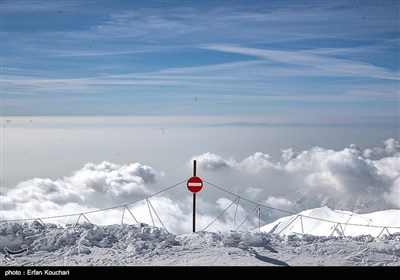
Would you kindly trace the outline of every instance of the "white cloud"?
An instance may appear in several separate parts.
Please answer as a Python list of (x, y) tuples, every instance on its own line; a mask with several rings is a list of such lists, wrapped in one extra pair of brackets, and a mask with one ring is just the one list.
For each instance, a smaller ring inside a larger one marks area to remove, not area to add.
[(252, 199), (257, 200), (257, 199), (263, 192), (263, 190), (259, 188), (249, 187), (247, 187), (245, 192), (247, 197), (250, 199)]
[(400, 176), (398, 176), (394, 181), (389, 191), (384, 193), (384, 197), (386, 200), (397, 208), (400, 208)]
[(314, 148), (308, 151), (304, 151), (286, 164), (285, 169), (289, 172), (295, 173), (299, 176), (303, 178), (304, 183), (311, 187), (324, 188), (332, 188), (336, 191), (347, 192), (351, 190), (359, 192), (363, 191), (367, 191), (369, 187), (377, 188), (382, 182), (373, 163), (362, 158), (358, 150), (354, 149), (346, 148), (340, 151), (328, 150), (321, 148)]
[(258, 173), (264, 170), (275, 169), (281, 169), (280, 163), (274, 163), (270, 155), (261, 152), (257, 152), (254, 154), (244, 159), (240, 162), (238, 162), (232, 158), (228, 159), (228, 160), (223, 158), (218, 155), (207, 152), (201, 155), (191, 158), (190, 164), (195, 158), (199, 164), (199, 166), (205, 170), (215, 171), (222, 168), (232, 168), (237, 169), (243, 171), (247, 173)]
[(271, 197), (269, 203), (275, 203), (282, 202), (282, 208), (284, 204), (282, 200), (274, 199), (278, 197), (290, 201), (295, 201), (302, 207), (318, 206), (322, 203), (335, 207), (350, 209), (366, 209), (370, 207), (379, 208), (397, 206), (398, 194), (398, 188), (395, 182), (400, 175), (399, 152), (398, 141), (391, 138), (383, 142), (385, 147), (377, 147), (370, 149), (375, 157), (381, 157), (377, 161), (365, 157), (365, 151), (361, 152), (359, 148), (353, 144), (342, 150), (335, 150), (318, 147), (314, 147), (297, 153), (291, 148), (282, 150), (282, 162), (276, 162), (267, 154), (258, 152), (246, 158), (239, 162), (232, 158), (228, 161), (214, 154), (210, 157), (207, 152), (203, 158), (214, 159), (208, 167), (207, 171), (217, 171), (220, 166), (234, 170), (238, 177), (247, 178), (242, 181), (251, 181), (251, 187), (239, 188), (248, 198), (258, 200), (263, 197)]
[(21, 0), (23, 1), (6, 1), (2, 2), (2, 12), (6, 13), (8, 12), (15, 13), (13, 12), (26, 13), (33, 13), (53, 11), (58, 11), (75, 9), (78, 10), (82, 8), (80, 1), (27, 1)]
[(226, 168), (230, 167), (236, 163), (226, 160), (219, 156), (208, 152), (201, 155), (194, 157), (190, 160), (190, 164), (192, 164), (193, 160), (196, 160), (196, 162), (199, 166), (201, 168), (205, 170), (218, 170), (222, 168)]
[(284, 161), (288, 161), (296, 157), (298, 155), (292, 150), (294, 149), (290, 148), (288, 149), (284, 149), (280, 150), (282, 151), (282, 158)]
[(269, 196), (265, 201), (265, 205), (270, 206), (275, 208), (284, 210), (289, 211), (293, 211), (295, 207), (295, 203), (285, 198), (281, 197)]
[(256, 154), (250, 156), (246, 158), (239, 164), (239, 168), (247, 172), (252, 173), (257, 173), (261, 171), (261, 170), (276, 169), (280, 169), (281, 167), (279, 163), (275, 164), (272, 160), (271, 156), (267, 154), (259, 152), (254, 153)]
[(385, 151), (387, 155), (395, 155), (399, 153), (400, 151), (400, 146), (398, 141), (392, 138), (391, 138), (384, 141), (385, 147)]
[(291, 65), (295, 65), (304, 67), (308, 67), (329, 73), (334, 76), (341, 75), (359, 76), (383, 79), (395, 80), (399, 80), (398, 73), (392, 72), (384, 68), (366, 63), (347, 59), (340, 59), (314, 53), (299, 51), (283, 51), (251, 48), (234, 46), (232, 45), (204, 45), (203, 48), (213, 50), (224, 52), (235, 53), (257, 57)]
[(70, 177), (64, 178), (62, 183), (66, 182), (71, 189), (74, 189), (78, 192), (86, 194), (95, 193), (103, 193), (110, 198), (128, 197), (134, 194), (149, 194), (150, 190), (147, 188), (146, 184), (154, 183), (156, 178), (156, 173), (151, 167), (135, 163), (133, 164), (120, 166), (109, 162), (104, 161), (99, 164), (88, 163), (81, 169), (76, 172)]
[(391, 179), (395, 179), (400, 176), (400, 157), (398, 154), (397, 156), (387, 157), (383, 158), (379, 160), (371, 161), (372, 164), (377, 168), (377, 172), (379, 176), (387, 177), (387, 178)]
[(153, 168), (137, 163), (126, 165), (118, 165), (105, 161), (99, 164), (89, 163), (69, 177), (64, 177), (63, 179), (53, 180), (46, 178), (36, 178), (26, 181), (20, 183), (6, 193), (1, 195), (2, 209), (10, 213), (2, 213), (11, 216), (15, 218), (19, 217), (42, 217), (44, 212), (47, 217), (51, 213), (56, 213), (57, 215), (61, 212), (65, 214), (68, 210), (83, 211), (96, 209), (97, 207), (115, 205), (116, 202), (123, 201), (127, 202), (137, 196), (145, 196), (151, 192), (147, 185), (155, 182), (156, 178), (156, 174)]
[(368, 148), (363, 151), (363, 155), (365, 158), (374, 159), (379, 159), (388, 156), (395, 156), (399, 154), (400, 152), (400, 145), (398, 141), (392, 138), (390, 138), (382, 142), (386, 145), (385, 146), (384, 148), (380, 147)]

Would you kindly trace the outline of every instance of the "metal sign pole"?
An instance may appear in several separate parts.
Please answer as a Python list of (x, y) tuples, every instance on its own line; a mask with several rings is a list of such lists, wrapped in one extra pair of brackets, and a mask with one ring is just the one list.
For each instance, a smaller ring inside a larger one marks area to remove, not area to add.
[[(195, 218), (196, 204), (196, 192), (193, 192), (193, 234), (195, 231), (195, 222), (196, 216)], [(193, 175), (195, 178), (196, 174), (196, 160), (194, 160), (193, 163)]]

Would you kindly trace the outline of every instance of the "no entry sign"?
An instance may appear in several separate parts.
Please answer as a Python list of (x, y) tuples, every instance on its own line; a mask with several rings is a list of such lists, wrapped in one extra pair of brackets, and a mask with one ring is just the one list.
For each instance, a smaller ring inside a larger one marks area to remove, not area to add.
[(198, 192), (202, 189), (203, 185), (203, 182), (200, 177), (194, 176), (187, 181), (187, 187), (189, 190), (190, 191), (194, 193)]

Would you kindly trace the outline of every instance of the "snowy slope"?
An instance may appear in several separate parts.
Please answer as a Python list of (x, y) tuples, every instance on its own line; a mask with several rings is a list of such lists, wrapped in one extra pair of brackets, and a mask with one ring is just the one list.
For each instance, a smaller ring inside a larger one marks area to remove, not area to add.
[(400, 210), (387, 210), (364, 214), (358, 214), (347, 211), (333, 210), (325, 206), (320, 208), (312, 209), (304, 211), (296, 215), (281, 218), (274, 222), (264, 226), (259, 230), (266, 232), (283, 235), (302, 233), (320, 236), (348, 236), (369, 235), (376, 237), (383, 233), (388, 234), (400, 233)]
[[(332, 237), (290, 234), (282, 236), (259, 231), (200, 232), (180, 235), (174, 235), (163, 229), (146, 225), (141, 226), (125, 224), (102, 226), (88, 224), (68, 225), (42, 224), (34, 222), (32, 223), (18, 224), (4, 223), (0, 224), (0, 266), (325, 266), (368, 266), (373, 265), (400, 266), (400, 235), (382, 235), (378, 238), (367, 235), (352, 237)], [(311, 215), (319, 213), (349, 217), (346, 213), (329, 212), (327, 208), (309, 210), (302, 213)], [(14, 251), (21, 250), (21, 245), (27, 245), (28, 250), (17, 254), (7, 254), (5, 247)], [(291, 218), (285, 218), (276, 224), (283, 224)], [(315, 230), (319, 228), (317, 223), (313, 223), (311, 227)], [(375, 213), (376, 218), (383, 217)]]

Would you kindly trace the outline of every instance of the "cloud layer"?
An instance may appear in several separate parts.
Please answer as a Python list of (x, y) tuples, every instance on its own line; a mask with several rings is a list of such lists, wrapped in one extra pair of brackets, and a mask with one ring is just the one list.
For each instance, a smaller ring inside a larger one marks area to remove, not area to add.
[(26, 181), (20, 183), (15, 187), (9, 190), (5, 195), (1, 195), (1, 204), (4, 215), (14, 218), (29, 217), (40, 217), (47, 211), (53, 211), (59, 214), (58, 210), (63, 210), (63, 213), (70, 211), (83, 211), (114, 205), (120, 201), (128, 201), (138, 196), (142, 197), (150, 193), (148, 185), (156, 181), (156, 173), (154, 169), (148, 166), (137, 163), (126, 165), (119, 165), (104, 161), (99, 164), (89, 163), (84, 165), (84, 167), (68, 177), (64, 177), (63, 179), (53, 180), (46, 178), (36, 178)]
[[(294, 209), (295, 206), (299, 207), (325, 205), (353, 210), (363, 210), (371, 208), (388, 207), (400, 207), (399, 185), (400, 167), (400, 146), (397, 140), (390, 138), (383, 142), (384, 147), (365, 148), (362, 152), (356, 145), (352, 144), (342, 150), (337, 151), (319, 147), (314, 147), (301, 152), (296, 152), (291, 148), (282, 150), (282, 161), (274, 161), (268, 154), (257, 152), (241, 161), (237, 161), (231, 158), (225, 159), (217, 155), (208, 153), (192, 158), (198, 160), (201, 167), (209, 171), (217, 171), (222, 168), (228, 169), (243, 176), (256, 176), (260, 177), (257, 192), (258, 197), (263, 198), (267, 205), (279, 208)], [(282, 194), (282, 196), (270, 195), (271, 193)], [(266, 183), (261, 185), (261, 179)]]
[[(398, 141), (392, 138), (383, 142), (383, 147), (369, 148), (362, 150), (353, 144), (341, 150), (334, 150), (317, 147), (295, 153), (292, 148), (282, 150), (282, 157), (278, 162), (266, 153), (257, 152), (239, 161), (233, 158), (225, 159), (218, 155), (208, 152), (192, 158), (197, 160), (202, 176), (205, 180), (217, 174), (225, 181), (224, 188), (254, 202), (254, 204), (227, 193), (216, 193), (206, 184), (206, 190), (202, 192), (197, 201), (197, 224), (198, 230), (206, 228), (211, 231), (234, 229), (244, 221), (243, 228), (256, 228), (259, 223), (257, 214), (248, 215), (258, 205), (264, 205), (290, 212), (294, 212), (323, 205), (354, 211), (367, 212), (385, 208), (400, 208), (400, 150)], [(185, 233), (191, 230), (192, 199), (190, 193), (184, 193), (184, 197), (164, 192), (155, 196), (148, 196), (155, 192), (154, 186), (157, 182), (157, 171), (152, 167), (138, 163), (119, 165), (104, 161), (98, 164), (88, 163), (71, 175), (61, 179), (35, 178), (23, 182), (1, 194), (1, 220), (32, 218), (44, 218), (53, 216), (94, 211), (80, 218), (80, 223), (87, 217), (91, 222), (99, 224), (130, 223), (141, 222), (163, 226), (174, 233)], [(262, 207), (261, 223), (270, 222), (284, 213)], [(49, 219), (49, 222), (76, 223), (78, 216), (71, 216), (58, 219)], [(209, 224), (222, 212), (224, 213), (211, 225)], [(108, 207), (112, 207), (106, 211), (95, 211)], [(124, 206), (128, 202), (129, 212)]]

